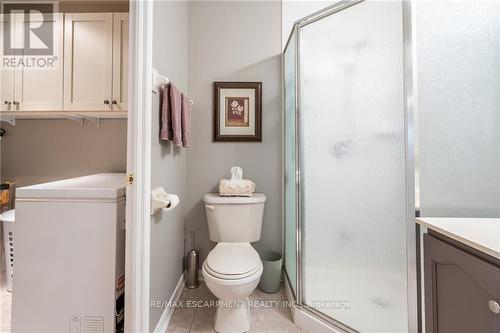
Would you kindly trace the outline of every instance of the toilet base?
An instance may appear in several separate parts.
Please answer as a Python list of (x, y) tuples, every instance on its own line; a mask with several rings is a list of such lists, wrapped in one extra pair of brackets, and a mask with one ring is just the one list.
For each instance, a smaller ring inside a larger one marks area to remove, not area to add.
[(250, 310), (248, 297), (244, 300), (236, 301), (222, 301), (218, 306), (216, 311), (214, 328), (216, 332), (223, 333), (239, 333), (248, 332), (250, 329)]

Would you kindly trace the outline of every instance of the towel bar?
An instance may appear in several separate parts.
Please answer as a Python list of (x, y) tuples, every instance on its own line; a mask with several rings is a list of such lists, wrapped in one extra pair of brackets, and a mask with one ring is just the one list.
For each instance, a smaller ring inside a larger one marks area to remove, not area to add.
[[(153, 68), (152, 73), (152, 92), (156, 94), (158, 94), (161, 86), (170, 83), (170, 79), (169, 78), (165, 76), (160, 74), (157, 70)], [(189, 102), (191, 106), (192, 105), (194, 104), (193, 100), (190, 100)]]
[(159, 89), (162, 85), (167, 84), (170, 82), (169, 78), (160, 74), (157, 70), (153, 68), (152, 73), (152, 89), (153, 93), (158, 94), (159, 90)]

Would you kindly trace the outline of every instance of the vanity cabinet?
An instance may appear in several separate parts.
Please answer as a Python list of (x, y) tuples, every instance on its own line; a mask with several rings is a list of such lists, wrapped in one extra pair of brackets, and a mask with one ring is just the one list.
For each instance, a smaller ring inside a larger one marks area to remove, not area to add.
[(457, 242), (448, 242), (445, 236), (440, 237), (438, 233), (424, 234), (425, 324), (427, 333), (500, 333), (500, 268), (496, 258), (489, 258), (470, 251), (465, 247), (461, 247)]
[[(54, 56), (50, 57), (53, 66), (49, 66), (40, 68), (34, 68), (30, 66), (25, 67), (19, 66), (7, 69), (2, 69), (1, 76), (1, 110), (13, 112), (20, 111), (35, 111), (58, 110), (62, 110), (62, 101), (63, 91), (62, 87), (63, 77), (63, 41), (62, 14), (54, 13), (52, 23), (55, 37), (54, 44)], [(2, 23), (9, 19), (14, 20), (14, 23), (10, 22), (5, 22), (12, 25), (14, 30), (12, 34), (13, 40), (10, 42), (17, 46), (24, 40), (22, 35), (25, 30), (22, 25), (41, 23), (33, 19), (29, 22), (25, 21), (21, 15), (11, 15), (9, 18), (2, 16)], [(19, 55), (24, 55), (20, 49)]]
[(125, 111), (127, 107), (127, 94), (128, 84), (127, 80), (128, 62), (128, 13), (76, 13), (65, 15), (65, 26), (64, 43), (65, 47), (64, 62), (64, 111)]

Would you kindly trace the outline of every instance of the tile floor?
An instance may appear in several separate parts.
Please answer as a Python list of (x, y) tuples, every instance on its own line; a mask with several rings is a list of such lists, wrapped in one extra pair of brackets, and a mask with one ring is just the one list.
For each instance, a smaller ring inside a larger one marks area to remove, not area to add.
[[(189, 332), (193, 333), (208, 332), (214, 332), (214, 317), (216, 308), (212, 306), (208, 306), (194, 307), (193, 304), (211, 304), (208, 302), (217, 300), (208, 289), (203, 282), (198, 289), (184, 289), (181, 295), (180, 300), (182, 305), (176, 308), (170, 322), (167, 333), (182, 333)], [(264, 293), (257, 288), (250, 297), (250, 300), (260, 306), (251, 307), (251, 333), (287, 333), (291, 332), (302, 333), (307, 333), (295, 325), (292, 320), (290, 310), (281, 303), (287, 300), (285, 294), (283, 287), (277, 294), (268, 294)]]
[[(184, 289), (180, 298), (184, 306), (178, 307), (174, 312), (167, 331), (169, 333), (184, 333), (188, 332), (195, 333), (215, 332), (213, 328), (214, 324), (215, 307), (206, 306), (198, 307), (194, 307), (193, 304), (209, 304), (209, 302), (217, 300), (202, 281), (199, 288), (195, 289)], [(251, 308), (251, 313), (252, 323), (250, 332), (255, 333), (308, 333), (293, 324), (289, 308), (285, 307), (281, 302), (287, 301), (283, 287), (277, 294), (268, 294), (264, 293), (257, 288), (250, 297), (251, 301), (261, 306)], [(6, 284), (2, 275), (0, 286), (0, 306), (1, 310), (0, 323), (0, 333), (6, 333), (10, 332), (11, 302), (12, 298), (11, 293), (6, 290)]]

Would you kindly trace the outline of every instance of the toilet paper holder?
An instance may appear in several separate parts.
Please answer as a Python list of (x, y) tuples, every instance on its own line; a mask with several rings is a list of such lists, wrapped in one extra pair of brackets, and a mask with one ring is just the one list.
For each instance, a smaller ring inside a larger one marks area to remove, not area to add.
[(150, 215), (152, 216), (162, 209), (166, 211), (169, 211), (175, 208), (179, 203), (179, 199), (177, 195), (167, 193), (163, 187), (159, 187), (151, 191)]

